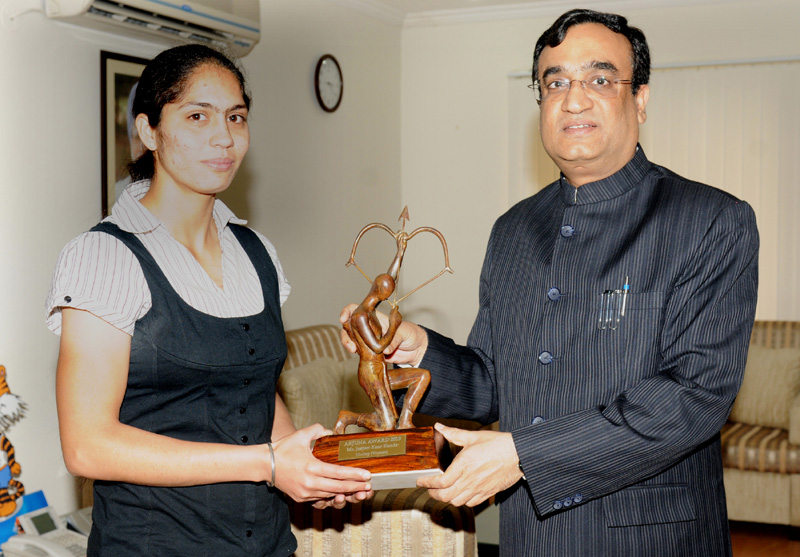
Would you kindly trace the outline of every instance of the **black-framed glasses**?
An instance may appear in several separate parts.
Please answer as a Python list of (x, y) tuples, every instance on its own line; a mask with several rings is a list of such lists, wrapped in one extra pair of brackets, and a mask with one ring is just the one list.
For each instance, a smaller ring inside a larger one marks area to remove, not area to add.
[(542, 81), (538, 80), (528, 87), (533, 89), (538, 103), (547, 102), (561, 98), (571, 89), (573, 83), (579, 82), (586, 94), (596, 98), (613, 98), (618, 96), (620, 89), (618, 85), (632, 84), (634, 80), (617, 79), (601, 74), (595, 74), (582, 79), (569, 79), (557, 76), (549, 76)]

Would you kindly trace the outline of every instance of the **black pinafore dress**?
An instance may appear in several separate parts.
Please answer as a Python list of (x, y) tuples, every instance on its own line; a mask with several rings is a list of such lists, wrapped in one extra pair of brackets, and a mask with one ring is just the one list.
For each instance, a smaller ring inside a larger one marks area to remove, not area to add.
[[(258, 272), (265, 304), (262, 313), (240, 318), (217, 318), (194, 309), (178, 296), (149, 252), (134, 234), (128, 233), (109, 223), (101, 223), (91, 230), (109, 233), (122, 241), (138, 258), (152, 295), (152, 308), (136, 324), (132, 342), (128, 382), (120, 413), (120, 422), (145, 430), (182, 440), (243, 445), (262, 444), (271, 440), (277, 379), (285, 361), (287, 350), (280, 309), (277, 273), (268, 253), (254, 232), (242, 226), (229, 225)], [(279, 492), (263, 483), (235, 482), (171, 488), (98, 481), (94, 485), (93, 529), (90, 536), (88, 555), (207, 556), (249, 556), (290, 555), (296, 548), (296, 541), (290, 530), (288, 509)]]

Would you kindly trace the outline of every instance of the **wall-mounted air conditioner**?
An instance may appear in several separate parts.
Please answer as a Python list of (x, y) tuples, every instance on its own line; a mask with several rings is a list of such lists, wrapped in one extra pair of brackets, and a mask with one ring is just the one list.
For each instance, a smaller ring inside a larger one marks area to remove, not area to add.
[(139, 38), (156, 39), (166, 44), (194, 42), (204, 42), (224, 48), (235, 56), (240, 57), (248, 53), (260, 39), (260, 13), (259, 0), (193, 0), (187, 1), (155, 0), (119, 0), (115, 1), (91, 0), (45, 0), (45, 12), (48, 17), (62, 19), (67, 22)]

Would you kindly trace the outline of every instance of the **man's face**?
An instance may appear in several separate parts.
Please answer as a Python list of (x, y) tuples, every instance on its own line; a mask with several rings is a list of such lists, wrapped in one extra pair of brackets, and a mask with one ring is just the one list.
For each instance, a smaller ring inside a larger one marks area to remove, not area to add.
[[(630, 84), (616, 84), (618, 95), (612, 98), (603, 98), (575, 82), (568, 91), (554, 98), (543, 98), (540, 108), (540, 132), (544, 148), (573, 186), (578, 186), (610, 176), (630, 161), (634, 154), (639, 135), (639, 126), (646, 121), (645, 109), (649, 94), (648, 86), (642, 85), (636, 95), (631, 95)], [(609, 79), (632, 80), (632, 47), (626, 38), (600, 24), (589, 23), (574, 26), (568, 30), (564, 41), (555, 48), (545, 47), (540, 54), (538, 69), (540, 83), (555, 76), (568, 80), (585, 79), (601, 73)]]

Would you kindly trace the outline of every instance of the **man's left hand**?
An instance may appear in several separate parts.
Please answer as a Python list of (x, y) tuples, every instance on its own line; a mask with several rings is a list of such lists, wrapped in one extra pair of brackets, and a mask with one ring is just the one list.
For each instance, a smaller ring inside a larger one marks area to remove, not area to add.
[(464, 505), (474, 507), (499, 492), (512, 486), (522, 478), (523, 474), (519, 467), (519, 460), (511, 433), (486, 430), (471, 431), (453, 428), (438, 423), (434, 426), (453, 444), (463, 447), (443, 475), (418, 479), (417, 486), (429, 488), (429, 493), (434, 499), (460, 506)]

